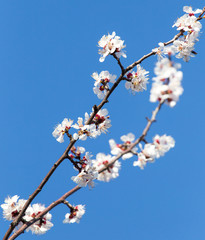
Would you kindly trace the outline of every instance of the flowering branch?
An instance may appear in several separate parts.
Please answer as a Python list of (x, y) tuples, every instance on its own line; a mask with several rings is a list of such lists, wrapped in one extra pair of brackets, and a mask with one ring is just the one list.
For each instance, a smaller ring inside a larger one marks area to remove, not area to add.
[[(70, 208), (72, 208), (72, 204), (71, 206), (65, 199), (67, 198), (82, 188), (78, 186), (75, 187), (66, 193), (57, 200), (52, 203), (39, 214), (29, 222), (24, 223), (21, 228), (14, 233), (9, 239), (10, 240), (14, 240), (30, 226), (41, 219), (43, 216), (51, 210), (58, 205), (63, 203), (67, 205)], [(152, 116), (150, 120), (148, 120), (148, 122), (142, 133), (142, 135), (132, 144), (131, 144), (129, 148), (114, 158), (112, 160), (107, 166), (99, 170), (99, 173), (101, 173), (105, 171), (111, 166), (119, 159), (124, 155), (132, 151), (133, 148), (142, 141), (143, 141), (149, 130), (152, 124), (156, 121), (156, 117), (159, 111), (164, 103), (164, 101), (161, 101), (157, 107), (155, 109), (152, 114)]]
[[(138, 161), (133, 163), (134, 166), (138, 166), (143, 169), (147, 162), (151, 162), (163, 154), (174, 146), (174, 140), (170, 137), (165, 136), (160, 137), (157, 135), (154, 139), (155, 143), (148, 143), (145, 138), (153, 122), (155, 122), (157, 114), (165, 102), (172, 107), (175, 105), (183, 91), (181, 86), (182, 72), (177, 70), (180, 66), (175, 66), (171, 61), (171, 55), (177, 53), (177, 58), (182, 58), (186, 61), (195, 54), (194, 47), (197, 37), (202, 25), (198, 22), (204, 17), (205, 9), (193, 11), (191, 7), (184, 7), (185, 14), (172, 26), (176, 26), (179, 31), (170, 41), (163, 43), (159, 43), (159, 46), (126, 68), (124, 68), (120, 60), (121, 56), (126, 57), (126, 53), (122, 50), (125, 46), (123, 41), (113, 32), (112, 35), (103, 36), (99, 43), (102, 48), (99, 52), (102, 55), (99, 61), (103, 62), (106, 56), (111, 55), (116, 59), (118, 64), (121, 69), (121, 74), (115, 82), (116, 76), (112, 76), (108, 71), (104, 71), (99, 74), (94, 73), (92, 77), (96, 80), (94, 91), (102, 101), (98, 106), (94, 104), (92, 113), (89, 115), (86, 113), (84, 124), (82, 118), (79, 118), (78, 124), (72, 125), (73, 120), (64, 119), (62, 123), (57, 126), (53, 133), (59, 142), (63, 142), (64, 133), (69, 138), (70, 142), (61, 157), (55, 163), (35, 191), (29, 196), (28, 200), (19, 200), (21, 208), (10, 213), (9, 220), (13, 220), (3, 239), (3, 240), (14, 239), (22, 233), (26, 229), (35, 224), (35, 222), (40, 221), (39, 225), (45, 224), (45, 215), (50, 221), (51, 217), (48, 212), (56, 206), (62, 203), (66, 204), (71, 210), (71, 212), (65, 222), (78, 221), (85, 212), (84, 206), (80, 205), (74, 207), (69, 204), (65, 199), (77, 191), (83, 186), (89, 184), (92, 186), (92, 180), (96, 179), (98, 174), (101, 174), (106, 171), (110, 171), (119, 158), (126, 159), (134, 155), (138, 156)], [(157, 108), (153, 111), (151, 119), (147, 119), (147, 124), (140, 137), (134, 141), (133, 134), (122, 136), (124, 144), (116, 144), (114, 140), (110, 140), (110, 145), (112, 149), (111, 153), (116, 156), (109, 161), (105, 160), (101, 168), (96, 170), (88, 160), (86, 156), (84, 160), (80, 156), (82, 149), (77, 154), (74, 144), (80, 139), (84, 140), (93, 133), (95, 137), (106, 130), (111, 126), (107, 110), (101, 108), (107, 103), (110, 96), (117, 87), (121, 81), (126, 80), (125, 87), (135, 92), (146, 90), (146, 85), (148, 80), (147, 76), (149, 72), (145, 71), (139, 64), (151, 56), (157, 54), (161, 59), (163, 54), (167, 54), (168, 58), (163, 59), (157, 63), (156, 72), (157, 77), (153, 78), (155, 82), (151, 90), (150, 101), (153, 102), (159, 101)], [(32, 208), (30, 204), (42, 189), (57, 168), (65, 159), (69, 159), (72, 164), (79, 172), (79, 176), (71, 177), (78, 185), (46, 208), (39, 205)], [(78, 133), (71, 135), (68, 130), (72, 127), (79, 130)], [(21, 221), (23, 225), (9, 238), (14, 229)], [(136, 147), (139, 143), (141, 150), (140, 154), (136, 152)], [(137, 72), (130, 72), (136, 66), (137, 66)], [(144, 149), (142, 149), (141, 141), (145, 143)], [(14, 195), (15, 204), (19, 198)], [(12, 202), (11, 206), (14, 205), (11, 199), (7, 199), (7, 202)], [(4, 203), (2, 208), (7, 209), (7, 205)], [(163, 144), (167, 146), (160, 146), (160, 141), (165, 143)], [(109, 82), (113, 83), (111, 89), (108, 84)], [(73, 149), (74, 155), (68, 153)], [(200, 13), (197, 19), (195, 16), (196, 13)], [(173, 43), (170, 48), (165, 47)], [(53, 225), (49, 221), (49, 228)], [(169, 69), (168, 74), (165, 69)], [(183, 34), (187, 31), (187, 35)], [(100, 126), (104, 122), (105, 125)]]

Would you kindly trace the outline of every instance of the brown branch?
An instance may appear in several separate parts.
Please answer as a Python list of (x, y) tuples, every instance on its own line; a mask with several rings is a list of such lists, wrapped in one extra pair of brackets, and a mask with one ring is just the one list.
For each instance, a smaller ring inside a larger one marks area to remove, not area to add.
[(121, 70), (123, 74), (125, 70), (121, 63), (120, 59), (117, 57), (115, 53), (112, 54), (112, 55), (117, 61), (121, 69)]
[[(66, 198), (73, 194), (80, 189), (82, 188), (78, 186), (76, 186), (57, 200), (51, 204), (46, 208), (32, 220), (22, 225), (22, 227), (13, 234), (9, 239), (10, 240), (12, 240), (16, 238), (22, 233), (30, 226), (42, 218), (45, 214), (58, 205), (62, 203), (66, 204), (70, 209), (71, 204), (67, 205), (67, 201), (65, 201)], [(153, 111), (151, 119), (148, 122), (142, 133), (142, 134), (133, 144), (132, 143), (128, 149), (114, 158), (113, 159), (107, 166), (99, 170), (99, 173), (101, 173), (106, 170), (112, 165), (125, 154), (131, 152), (132, 152), (132, 150), (136, 145), (142, 141), (143, 141), (149, 130), (153, 122), (155, 122), (157, 114), (161, 108), (162, 104), (163, 106), (164, 101), (161, 101), (154, 111)]]
[[(152, 52), (149, 53), (145, 55), (137, 61), (130, 65), (125, 69), (125, 73), (131, 70), (137, 65), (141, 63), (143, 61), (151, 56), (155, 55), (156, 53), (152, 51)], [(165, 47), (166, 46), (172, 43), (176, 40), (181, 36), (183, 35), (184, 31), (181, 31), (173, 37), (170, 41), (164, 43)]]
[(52, 203), (32, 220), (31, 221), (26, 223), (21, 226), (23, 227), (19, 227), (21, 228), (15, 232), (9, 239), (10, 240), (12, 240), (16, 238), (22, 233), (26, 230), (24, 229), (26, 229), (37, 221), (41, 219), (42, 217), (43, 216), (49, 211), (58, 205), (62, 203), (64, 203), (65, 199), (80, 189), (80, 188), (81, 187), (77, 186), (75, 187), (66, 193), (61, 197), (59, 199)]
[(205, 6), (202, 10), (201, 14), (198, 16), (197, 21), (201, 20), (204, 16), (203, 15), (205, 12)]
[(9, 228), (6, 233), (3, 239), (4, 240), (8, 239), (13, 230), (18, 224), (23, 216), (26, 210), (32, 201), (38, 194), (42, 189), (49, 179), (56, 169), (63, 161), (63, 160), (67, 158), (68, 152), (73, 145), (77, 141), (75, 140), (70, 141), (70, 142), (68, 146), (62, 155), (53, 166), (42, 181), (38, 187), (29, 197), (22, 210), (16, 219), (11, 223)]
[(80, 173), (81, 169), (78, 165), (78, 163), (73, 160), (71, 156), (70, 158), (69, 154), (67, 157), (76, 169), (77, 169)]

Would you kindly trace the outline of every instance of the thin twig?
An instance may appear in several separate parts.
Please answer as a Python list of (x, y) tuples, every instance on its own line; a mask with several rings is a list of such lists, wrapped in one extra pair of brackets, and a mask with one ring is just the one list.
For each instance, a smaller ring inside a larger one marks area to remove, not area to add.
[(121, 69), (122, 73), (123, 74), (125, 70), (121, 63), (120, 59), (117, 57), (115, 53), (112, 54), (113, 56), (117, 61)]

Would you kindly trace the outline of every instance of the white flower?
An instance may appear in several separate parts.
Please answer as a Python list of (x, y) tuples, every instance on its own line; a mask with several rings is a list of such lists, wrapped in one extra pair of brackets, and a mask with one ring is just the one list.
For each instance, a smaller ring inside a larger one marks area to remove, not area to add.
[(73, 120), (65, 118), (62, 122), (61, 124), (58, 124), (52, 134), (56, 139), (57, 141), (61, 143), (64, 142), (64, 134), (71, 128), (73, 121)]
[(3, 217), (8, 220), (11, 221), (15, 219), (19, 214), (26, 202), (26, 200), (20, 199), (19, 200), (19, 196), (16, 195), (12, 197), (7, 197), (4, 204), (1, 204), (1, 208), (3, 209)]
[[(96, 178), (100, 181), (103, 181), (108, 182), (112, 179), (117, 178), (119, 175), (119, 171), (121, 167), (121, 163), (118, 161), (116, 161), (111, 165), (104, 171), (98, 174), (98, 178)], [(103, 169), (103, 168), (108, 166), (111, 162), (113, 158), (114, 157), (110, 155), (106, 155), (103, 153), (98, 153), (96, 156), (96, 160), (93, 160), (93, 166), (99, 171)]]
[[(102, 109), (98, 111), (98, 112), (94, 117), (91, 123), (94, 126), (90, 134), (91, 137), (95, 137), (101, 134), (102, 133), (106, 133), (111, 126), (111, 120), (109, 119), (110, 117), (108, 115), (108, 110), (106, 109)], [(85, 119), (86, 122), (93, 113), (93, 110), (90, 114), (86, 114)]]
[(140, 154), (139, 152), (138, 155), (138, 160), (133, 162), (133, 166), (137, 166), (141, 168), (141, 170), (142, 168), (143, 170), (146, 165), (148, 161), (149, 162), (153, 163), (155, 160), (156, 155), (157, 157), (157, 153), (155, 145), (151, 143), (146, 143), (144, 146), (144, 150), (142, 145), (140, 142), (139, 146), (141, 150)]
[[(50, 221), (52, 217), (52, 216), (49, 212), (45, 214), (41, 219), (37, 221), (29, 227), (28, 227), (26, 231), (32, 230), (30, 231), (35, 234), (43, 234), (47, 232), (53, 225)], [(25, 217), (24, 217), (26, 221), (30, 221), (43, 211), (45, 208), (45, 206), (40, 204), (34, 204), (28, 208), (28, 211)]]
[(127, 78), (131, 81), (126, 81), (125, 85), (126, 89), (131, 89), (134, 94), (135, 90), (137, 92), (142, 91), (147, 89), (146, 84), (148, 83), (148, 79), (149, 79), (147, 75), (149, 74), (149, 72), (145, 70), (138, 64), (137, 67), (137, 72), (130, 72), (127, 74)]
[[(73, 137), (76, 141), (79, 137), (80, 140), (86, 140), (87, 138), (87, 136), (94, 137), (93, 131), (95, 131), (95, 126), (94, 124), (86, 125), (86, 124), (84, 125), (83, 123), (83, 118), (79, 117), (78, 118), (77, 124), (76, 122), (72, 127), (79, 130), (78, 133), (77, 135), (77, 133), (73, 134)], [(87, 113), (85, 113), (86, 118), (87, 117)], [(86, 121), (86, 120), (84, 121), (85, 123)]]
[(201, 30), (202, 26), (200, 22), (198, 20), (197, 22), (197, 17), (193, 15), (195, 14), (192, 13), (188, 13), (190, 14), (185, 14), (177, 20), (175, 24), (172, 26), (175, 27), (176, 25), (177, 29), (178, 30), (182, 30), (188, 32), (195, 31), (199, 32)]
[(159, 158), (160, 156), (164, 156), (165, 153), (175, 146), (175, 142), (173, 138), (170, 136), (163, 135), (163, 136), (156, 135), (153, 139), (153, 143), (146, 143), (144, 146), (144, 150), (142, 145), (140, 142), (139, 146), (142, 152), (138, 153), (138, 160), (133, 162), (133, 166), (137, 166), (141, 168), (142, 170), (146, 166), (147, 162), (149, 162), (153, 163), (155, 160), (155, 158)]
[(138, 156), (138, 161), (134, 161), (133, 164), (133, 166), (137, 166), (141, 168), (143, 170), (147, 163), (147, 159), (145, 155), (143, 153), (139, 153)]
[(161, 42), (157, 44), (160, 46), (157, 48), (152, 49), (152, 52), (156, 53), (158, 56), (158, 60), (160, 60), (164, 57), (166, 56), (164, 55), (168, 55), (170, 56), (175, 54), (176, 52), (172, 45), (170, 46), (165, 46), (164, 43)]
[(156, 135), (153, 140), (154, 144), (156, 148), (156, 158), (159, 158), (161, 156), (165, 156), (163, 155), (171, 149), (169, 148), (173, 148), (175, 146), (175, 142), (173, 138), (170, 136), (164, 135), (162, 136)]
[(109, 33), (107, 36), (105, 35), (102, 37), (98, 43), (99, 47), (103, 48), (101, 49), (99, 49), (99, 54), (103, 55), (100, 58), (100, 62), (102, 62), (106, 59), (104, 58), (110, 54), (111, 54), (115, 53), (118, 58), (120, 58), (122, 56), (126, 58), (127, 57), (125, 53), (121, 50), (124, 48), (125, 48), (124, 41), (122, 41), (118, 35), (117, 37), (115, 32), (114, 32), (110, 35)]
[(95, 71), (92, 75), (92, 77), (96, 80), (94, 84), (94, 86), (97, 86), (103, 83), (103, 82), (107, 83), (112, 82), (110, 83), (114, 83), (117, 76), (115, 75), (110, 74), (108, 71), (103, 71), (98, 75), (97, 71), (96, 73)]
[[(117, 155), (122, 153), (128, 149), (133, 142), (135, 138), (134, 134), (130, 133), (126, 135), (123, 135), (120, 139), (125, 143), (121, 144), (116, 144), (116, 142), (112, 139), (109, 140), (109, 143), (111, 148), (111, 152), (113, 155)], [(123, 154), (122, 159), (124, 160), (132, 157), (133, 155), (133, 153), (131, 152), (127, 152), (129, 153)], [(137, 149), (135, 146), (132, 150), (133, 152), (136, 151), (137, 151)]]
[(146, 157), (147, 161), (152, 162), (153, 162), (157, 155), (156, 149), (155, 145), (150, 143), (146, 143), (144, 146), (144, 149), (142, 149), (142, 145), (140, 143), (139, 145), (142, 151), (142, 152)]
[(103, 132), (105, 133), (109, 130), (106, 130), (111, 127), (111, 120), (109, 118), (108, 114), (108, 110), (106, 109), (101, 109), (95, 116), (93, 120), (93, 123), (96, 125), (98, 133), (99, 134)]
[(80, 187), (87, 187), (85, 186), (89, 185), (89, 187), (94, 187), (94, 183), (93, 180), (98, 178), (98, 172), (94, 166), (93, 166), (91, 161), (88, 161), (86, 165), (77, 176), (73, 176), (71, 179)]
[(80, 220), (85, 213), (85, 206), (83, 205), (76, 205), (78, 206), (74, 206), (74, 207), (70, 214), (68, 212), (65, 216), (65, 218), (63, 222), (64, 223), (76, 223), (74, 222), (79, 223), (80, 221)]
[(109, 89), (109, 85), (108, 84), (109, 82), (114, 83), (117, 76), (115, 75), (110, 74), (108, 71), (103, 71), (98, 75), (97, 71), (92, 74), (92, 77), (97, 81), (95, 81), (93, 90), (96, 95), (97, 93), (97, 95), (99, 99), (103, 99)]
[(184, 60), (184, 61), (188, 62), (190, 58), (190, 57), (194, 57), (193, 51), (194, 49), (194, 42), (189, 42), (182, 39), (180, 39), (175, 41), (174, 40), (173, 45), (178, 53), (176, 56), (176, 58), (183, 58)]

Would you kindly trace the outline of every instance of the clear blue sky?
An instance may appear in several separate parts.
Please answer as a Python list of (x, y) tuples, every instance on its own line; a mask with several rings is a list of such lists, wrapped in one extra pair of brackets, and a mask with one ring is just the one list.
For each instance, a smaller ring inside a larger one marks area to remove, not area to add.
[[(121, 59), (125, 67), (147, 53), (161, 41), (167, 41), (178, 32), (172, 26), (175, 20), (183, 14), (182, 9), (183, 5), (191, 5), (195, 8), (203, 8), (204, 1), (197, 0), (191, 1), (134, 0), (88, 1), (51, 0), (35, 1), (22, 0), (14, 1), (0, 1), (0, 82), (1, 136), (0, 140), (1, 152), (1, 161), (0, 176), (1, 188), (0, 203), (8, 196), (17, 194), (26, 199), (38, 185), (47, 172), (66, 147), (66, 143), (60, 145), (52, 136), (53, 127), (65, 117), (76, 119), (87, 111), (90, 112), (93, 105), (100, 102), (92, 90), (94, 80), (89, 76), (95, 71), (107, 70), (111, 73), (119, 75), (120, 70), (115, 61), (110, 57), (103, 63), (99, 62), (97, 43), (103, 34), (114, 31), (125, 41), (128, 59)], [(203, 21), (204, 29), (196, 46), (197, 56), (188, 63), (181, 62), (184, 75), (183, 86), (185, 90), (176, 106), (172, 109), (168, 107), (163, 108), (156, 123), (148, 134), (148, 141), (156, 134), (169, 134), (176, 139), (176, 147), (153, 164), (148, 165), (143, 171), (132, 166), (132, 159), (123, 162), (119, 178), (109, 183), (96, 183), (96, 189), (83, 189), (69, 199), (72, 204), (85, 204), (87, 210), (80, 224), (62, 224), (67, 207), (61, 205), (52, 211), (54, 227), (46, 235), (36, 236), (28, 232), (18, 239), (47, 239), (51, 240), (58, 239), (99, 239), (180, 240), (205, 240), (205, 212), (204, 201), (205, 195), (204, 184), (205, 180), (204, 141), (205, 130), (204, 123), (205, 114), (204, 101), (205, 80), (204, 75), (205, 51), (205, 21)], [(110, 98), (110, 103), (106, 106), (109, 111), (113, 125), (109, 134), (103, 135), (97, 139), (79, 143), (94, 155), (99, 152), (109, 153), (108, 139), (113, 138), (118, 140), (121, 135), (132, 132), (139, 136), (146, 123), (145, 117), (150, 115), (152, 110), (156, 105), (149, 102), (149, 91), (132, 96), (125, 88), (123, 83)], [(55, 173), (44, 190), (34, 202), (49, 204), (75, 185), (69, 178), (76, 174), (69, 162), (64, 162)], [(150, 72), (150, 77), (153, 77), (153, 68), (157, 58), (153, 57), (143, 63), (143, 67)], [(0, 239), (10, 223), (0, 218)]]

